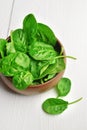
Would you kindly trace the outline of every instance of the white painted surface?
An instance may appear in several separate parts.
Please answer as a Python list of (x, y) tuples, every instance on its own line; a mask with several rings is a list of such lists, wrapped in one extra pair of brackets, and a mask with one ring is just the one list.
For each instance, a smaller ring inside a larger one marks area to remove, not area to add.
[[(42, 111), (41, 106), (42, 102), (46, 99), (50, 97), (55, 97), (56, 93), (54, 89), (52, 89), (44, 93), (38, 95), (30, 96), (24, 96), (13, 93), (7, 90), (5, 86), (0, 80), (0, 130), (55, 130), (86, 130), (87, 128), (87, 81), (87, 46), (87, 0), (32, 0), (14, 0), (14, 2), (11, 0), (8, 1), (4, 0), (0, 0), (0, 37), (2, 37), (6, 38), (8, 34), (8, 29), (11, 30), (22, 26), (22, 18), (29, 13), (34, 13), (38, 21), (48, 24), (54, 31), (56, 35), (60, 40), (64, 46), (66, 50), (67, 55), (72, 55), (78, 58), (76, 59), (78, 60), (74, 61), (69, 59), (67, 59), (67, 66), (66, 71), (64, 75), (65, 77), (69, 77), (72, 81), (72, 89), (70, 93), (64, 99), (71, 101), (80, 97), (84, 97), (82, 101), (69, 107), (63, 114), (54, 116), (48, 115)], [(13, 3), (13, 7), (12, 9), (12, 5)]]

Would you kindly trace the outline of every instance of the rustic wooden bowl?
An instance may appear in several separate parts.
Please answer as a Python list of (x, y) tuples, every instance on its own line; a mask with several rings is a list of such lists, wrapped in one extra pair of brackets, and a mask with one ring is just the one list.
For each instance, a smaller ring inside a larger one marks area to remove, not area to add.
[[(0, 76), (2, 80), (6, 85), (8, 87), (13, 91), (17, 93), (25, 95), (29, 95), (37, 93), (40, 93), (45, 91), (54, 87), (62, 77), (64, 73), (65, 70), (61, 71), (63, 72), (58, 73), (55, 77), (48, 81), (42, 84), (29, 86), (28, 88), (24, 90), (20, 90), (16, 89), (12, 83), (11, 79), (7, 77), (2, 74), (0, 74)], [(61, 50), (62, 45), (63, 46), (59, 40), (58, 40), (56, 45), (56, 49), (60, 50), (59, 49)], [(64, 58), (64, 61), (66, 65), (66, 58)], [(64, 49), (63, 55), (65, 55), (65, 51)], [(7, 39), (9, 42), (9, 37)]]

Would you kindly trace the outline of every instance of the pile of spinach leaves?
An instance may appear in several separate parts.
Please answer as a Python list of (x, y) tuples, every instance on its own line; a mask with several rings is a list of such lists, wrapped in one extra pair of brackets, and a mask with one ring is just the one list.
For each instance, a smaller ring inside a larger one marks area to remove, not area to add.
[(15, 87), (20, 90), (25, 89), (30, 86), (30, 85), (43, 83), (49, 80), (55, 76), (58, 73), (64, 70), (65, 68), (64, 57), (62, 52), (62, 48), (61, 50), (55, 49), (57, 44), (57, 39), (55, 35), (51, 29), (48, 26), (41, 23), (38, 23), (34, 15), (32, 14), (30, 14), (26, 16), (23, 21), (23, 27), (15, 30), (13, 31), (11, 31), (10, 37), (10, 41), (4, 39), (0, 39), (0, 73), (2, 73), (4, 75), (12, 78), (12, 81)]
[(82, 97), (72, 102), (69, 102), (62, 99), (63, 97), (68, 95), (71, 89), (71, 80), (68, 78), (63, 77), (63, 79), (62, 77), (56, 86), (57, 95), (59, 95), (55, 98), (49, 98), (44, 101), (42, 105), (42, 108), (44, 111), (45, 112), (49, 114), (50, 114), (54, 115), (63, 113), (68, 107), (70, 105), (78, 102), (82, 100)]

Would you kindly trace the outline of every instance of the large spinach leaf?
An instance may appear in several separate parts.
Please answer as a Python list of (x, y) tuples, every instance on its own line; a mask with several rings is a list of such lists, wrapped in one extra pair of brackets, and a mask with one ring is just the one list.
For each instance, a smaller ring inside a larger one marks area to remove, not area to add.
[(44, 24), (40, 23), (38, 23), (38, 30), (36, 36), (36, 37), (38, 41), (42, 41), (48, 44), (55, 46), (55, 45), (57, 41), (57, 39), (54, 33), (51, 29), (51, 28)]
[(33, 39), (36, 34), (37, 30), (37, 23), (36, 19), (33, 14), (30, 14), (26, 16), (23, 21), (23, 29), (26, 34), (27, 38), (27, 39), (29, 42), (32, 41), (32, 37)]
[(32, 44), (29, 46), (29, 55), (36, 60), (48, 60), (53, 59), (56, 55), (57, 57), (57, 53), (51, 45), (46, 44), (42, 42), (36, 42)]

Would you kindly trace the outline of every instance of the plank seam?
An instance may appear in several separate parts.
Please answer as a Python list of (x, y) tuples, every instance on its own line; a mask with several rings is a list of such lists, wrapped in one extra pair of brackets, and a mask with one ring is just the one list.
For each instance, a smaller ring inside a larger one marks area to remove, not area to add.
[(7, 38), (9, 34), (9, 31), (11, 23), (12, 17), (14, 6), (15, 0), (13, 0), (12, 3), (11, 11), (10, 14), (8, 26), (7, 33)]

